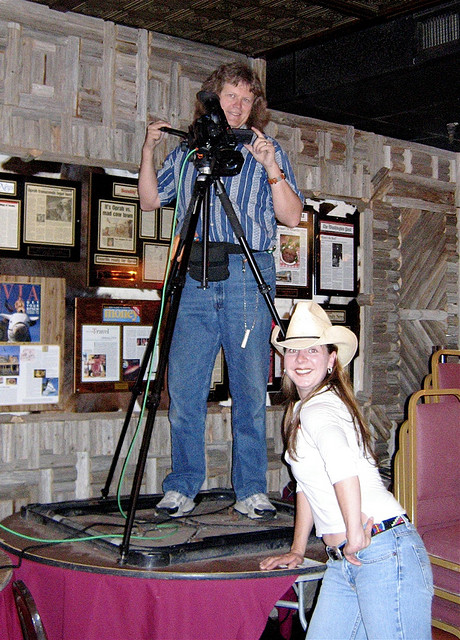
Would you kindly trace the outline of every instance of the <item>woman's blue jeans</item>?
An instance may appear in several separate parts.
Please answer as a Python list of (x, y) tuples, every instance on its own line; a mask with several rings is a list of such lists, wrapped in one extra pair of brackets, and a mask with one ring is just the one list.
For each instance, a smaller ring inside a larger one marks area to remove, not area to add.
[(313, 615), (307, 630), (306, 640), (431, 640), (431, 604), (433, 589), (431, 566), (423, 543), (412, 523), (406, 523), (372, 537), (371, 545), (357, 554), (363, 565), (357, 567), (346, 560), (329, 560)]
[[(207, 402), (214, 365), (219, 349), (223, 346), (228, 370), (232, 409), (233, 446), (232, 451), (232, 483), (237, 499), (242, 500), (255, 493), (266, 492), (267, 453), (266, 446), (266, 397), (270, 352), (271, 314), (247, 262), (243, 254), (230, 254), (229, 260), (230, 277), (226, 280), (209, 283), (209, 288), (203, 290), (199, 282), (187, 276), (181, 299), (170, 352), (168, 371), (168, 383), (170, 398), (169, 416), (171, 427), (172, 470), (163, 483), (163, 491), (174, 490), (192, 498), (199, 492), (206, 478), (205, 431)], [(273, 256), (265, 252), (253, 254), (264, 280), (271, 288), (271, 297), (275, 291), (275, 270)], [(251, 329), (245, 349), (241, 346), (246, 329)]]

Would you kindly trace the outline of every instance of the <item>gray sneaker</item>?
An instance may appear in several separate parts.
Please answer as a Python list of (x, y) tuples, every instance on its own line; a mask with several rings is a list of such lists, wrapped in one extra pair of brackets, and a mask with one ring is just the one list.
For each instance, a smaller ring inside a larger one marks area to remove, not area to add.
[(248, 518), (255, 519), (261, 518), (268, 519), (274, 518), (276, 515), (276, 509), (270, 502), (265, 494), (261, 493), (257, 493), (250, 496), (244, 500), (238, 501), (234, 504), (234, 509), (240, 513), (247, 516)]
[(170, 490), (166, 492), (164, 496), (156, 506), (157, 510), (165, 513), (172, 517), (179, 517), (191, 512), (196, 505), (195, 501), (179, 492)]

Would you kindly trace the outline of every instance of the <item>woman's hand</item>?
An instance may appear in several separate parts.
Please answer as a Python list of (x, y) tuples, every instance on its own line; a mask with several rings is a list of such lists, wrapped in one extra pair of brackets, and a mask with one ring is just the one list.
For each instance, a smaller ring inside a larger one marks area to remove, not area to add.
[(371, 533), (374, 522), (374, 518), (369, 518), (364, 526), (362, 530), (362, 535), (355, 539), (348, 541), (343, 549), (343, 553), (346, 559), (352, 564), (359, 566), (362, 564), (356, 555), (356, 553), (368, 547), (371, 543)]
[(278, 556), (272, 556), (261, 561), (259, 566), (261, 570), (270, 570), (278, 568), (284, 568), (293, 569), (303, 563), (304, 558), (302, 553), (291, 552)]

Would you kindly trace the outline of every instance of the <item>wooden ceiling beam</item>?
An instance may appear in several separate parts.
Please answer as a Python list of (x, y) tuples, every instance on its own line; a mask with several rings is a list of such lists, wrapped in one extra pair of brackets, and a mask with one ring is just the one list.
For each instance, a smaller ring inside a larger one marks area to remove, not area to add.
[(371, 19), (379, 17), (379, 11), (377, 7), (366, 4), (357, 0), (314, 0), (314, 2), (309, 2), (308, 4), (316, 5), (336, 11), (344, 15), (348, 15), (354, 17), (364, 19)]

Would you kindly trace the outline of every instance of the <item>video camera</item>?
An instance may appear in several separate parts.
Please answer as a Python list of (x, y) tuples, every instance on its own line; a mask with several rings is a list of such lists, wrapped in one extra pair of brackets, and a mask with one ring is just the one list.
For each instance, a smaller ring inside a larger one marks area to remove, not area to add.
[[(208, 167), (213, 174), (221, 176), (234, 176), (240, 172), (244, 161), (242, 153), (235, 148), (240, 143), (250, 143), (254, 133), (248, 129), (232, 129), (229, 125), (216, 93), (204, 91), (199, 91), (196, 98), (202, 103), (205, 109), (205, 114), (195, 120), (189, 128), (186, 145), (190, 149), (196, 149), (196, 153), (191, 158), (198, 170)], [(177, 134), (181, 132), (164, 127), (163, 131)]]

